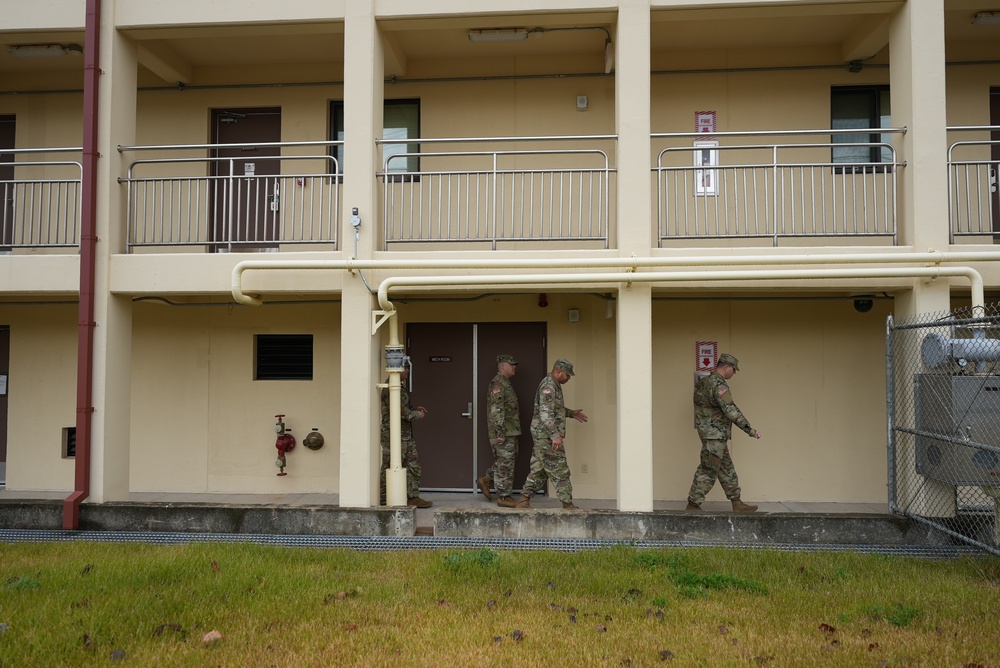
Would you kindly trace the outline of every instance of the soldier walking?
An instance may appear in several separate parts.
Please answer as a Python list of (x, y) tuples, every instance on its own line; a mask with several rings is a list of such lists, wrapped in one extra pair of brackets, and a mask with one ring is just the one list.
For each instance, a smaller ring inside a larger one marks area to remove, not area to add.
[(483, 477), (478, 478), (477, 483), (485, 498), (491, 500), (490, 486), (494, 483), (498, 496), (497, 506), (513, 508), (517, 505), (511, 497), (514, 471), (518, 449), (518, 437), (521, 433), (518, 399), (509, 379), (515, 375), (518, 363), (514, 357), (508, 354), (497, 355), (497, 373), (490, 383), (487, 390), (487, 416), (488, 436), (494, 458), (493, 464)]
[(760, 432), (752, 428), (734, 402), (727, 382), (738, 370), (738, 360), (730, 354), (721, 354), (715, 370), (697, 382), (694, 393), (695, 421), (701, 443), (700, 464), (695, 473), (689, 493), (686, 511), (700, 511), (703, 500), (718, 479), (735, 512), (754, 512), (759, 506), (743, 502), (737, 474), (729, 452), (728, 443), (731, 437), (731, 428), (734, 424), (756, 440), (761, 438)]
[(583, 411), (566, 408), (561, 387), (574, 375), (572, 363), (564, 359), (557, 359), (550, 373), (538, 385), (535, 397), (533, 416), (530, 428), (534, 446), (530, 464), (530, 471), (522, 490), (522, 494), (516, 504), (518, 509), (530, 509), (530, 498), (544, 487), (547, 481), (551, 480), (564, 509), (575, 511), (580, 509), (573, 504), (572, 487), (569, 468), (565, 453), (564, 440), (566, 429), (566, 418), (571, 417), (584, 424), (589, 419)]

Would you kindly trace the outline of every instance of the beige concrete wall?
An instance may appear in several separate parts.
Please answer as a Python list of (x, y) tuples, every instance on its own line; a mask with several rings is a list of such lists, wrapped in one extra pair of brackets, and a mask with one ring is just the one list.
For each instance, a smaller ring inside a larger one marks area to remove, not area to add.
[(73, 489), (74, 459), (63, 458), (63, 428), (76, 426), (77, 328), (77, 308), (75, 304), (52, 306), (31, 305), (17, 306), (0, 304), (0, 322), (10, 326), (10, 368), (8, 381), (7, 474), (7, 490), (55, 490), (69, 492)]
[[(132, 365), (131, 491), (231, 492), (262, 493), (336, 492), (338, 487), (340, 415), (339, 304), (249, 307), (201, 306), (176, 307), (153, 303), (140, 303), (135, 306)], [(254, 340), (255, 334), (312, 334), (314, 338), (314, 379), (310, 381), (257, 381), (253, 380)], [(299, 445), (287, 456), (287, 477), (277, 477), (274, 423), (276, 414), (282, 413), (298, 443), (316, 426), (327, 440), (322, 449), (313, 451)]]
[[(699, 458), (700, 441), (693, 426), (692, 398), (696, 341), (718, 341), (719, 351), (737, 355), (741, 370), (730, 383), (734, 398), (754, 428), (763, 432), (759, 441), (734, 428), (731, 450), (745, 498), (760, 501), (822, 501), (879, 503), (886, 501), (885, 386), (885, 321), (893, 302), (878, 299), (870, 313), (856, 313), (851, 300), (761, 299), (656, 301), (653, 310), (654, 422), (654, 478), (656, 499), (685, 499)], [(726, 500), (718, 484), (708, 499)]]

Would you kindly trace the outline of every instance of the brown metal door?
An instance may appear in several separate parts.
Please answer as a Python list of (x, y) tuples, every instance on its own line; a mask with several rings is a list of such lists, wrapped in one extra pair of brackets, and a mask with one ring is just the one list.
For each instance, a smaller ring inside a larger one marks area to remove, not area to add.
[(520, 401), (522, 433), (514, 484), (519, 487), (527, 475), (532, 443), (528, 432), (535, 389), (545, 373), (545, 323), (409, 323), (407, 327), (407, 353), (413, 362), (411, 402), (428, 408), (428, 418), (414, 423), (414, 433), (422, 469), (421, 489), (455, 491), (475, 491), (475, 481), (490, 465), (492, 456), (487, 437), (485, 415), (486, 386), (496, 373), (496, 354), (511, 353), (519, 360), (518, 370), (512, 381)]
[(7, 433), (8, 415), (8, 381), (10, 352), (9, 347), (9, 326), (0, 326), (0, 483), (5, 485), (6, 477)]
[(485, 473), (492, 463), (492, 453), (488, 438), (485, 407), (488, 384), (497, 373), (496, 356), (500, 354), (512, 354), (518, 362), (516, 374), (510, 380), (518, 397), (522, 432), (519, 438), (519, 447), (514, 479), (514, 488), (519, 490), (527, 476), (533, 445), (529, 428), (532, 416), (535, 392), (540, 382), (547, 372), (545, 343), (546, 337), (546, 323), (485, 323), (478, 325), (478, 394), (480, 410), (477, 419), (478, 433), (477, 446), (478, 456), (477, 477)]
[(14, 240), (14, 186), (12, 182), (14, 178), (14, 154), (9, 152), (4, 154), (3, 149), (13, 149), (15, 145), (16, 127), (14, 115), (1, 115), (0, 120), (0, 199), (2, 203), (0, 210), (0, 251), (10, 250)]
[(280, 173), (280, 148), (258, 144), (281, 142), (281, 108), (250, 108), (242, 109), (212, 110), (212, 142), (220, 144), (242, 144), (242, 146), (216, 149), (212, 156), (218, 159), (213, 162), (213, 251), (242, 251), (276, 247), (278, 236)]
[[(994, 241), (1000, 239), (1000, 143), (991, 144), (991, 158), (992, 164), (989, 171), (991, 194), (992, 229), (994, 233)], [(990, 98), (990, 125), (995, 126), (1000, 126), (1000, 89), (991, 89)], [(1000, 142), (1000, 131), (992, 131), (991, 140), (995, 142)]]

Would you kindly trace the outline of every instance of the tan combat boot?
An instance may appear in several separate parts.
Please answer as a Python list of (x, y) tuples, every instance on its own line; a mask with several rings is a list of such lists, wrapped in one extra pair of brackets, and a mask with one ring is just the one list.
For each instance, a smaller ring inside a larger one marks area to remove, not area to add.
[(581, 511), (582, 509), (578, 507), (571, 501), (569, 502), (562, 502), (562, 506), (563, 510), (572, 511)]
[(432, 502), (423, 499), (419, 497), (412, 497), (407, 500), (407, 506), (413, 506), (419, 508), (427, 508), (432, 506)]
[(513, 508), (517, 508), (517, 503), (512, 497), (508, 496), (500, 496), (497, 503), (498, 507)]
[(490, 491), (491, 481), (489, 477), (485, 476), (478, 478), (477, 483), (479, 488), (486, 500), (492, 500), (492, 496)]
[(533, 509), (530, 505), (530, 496), (521, 495), (519, 499), (515, 502), (515, 508), (520, 509)]
[(689, 501), (685, 509), (687, 511), (701, 511), (702, 509), (700, 505), (696, 504), (693, 503)]
[(745, 503), (741, 500), (737, 499), (732, 501), (733, 512), (753, 512), (757, 510), (759, 506)]

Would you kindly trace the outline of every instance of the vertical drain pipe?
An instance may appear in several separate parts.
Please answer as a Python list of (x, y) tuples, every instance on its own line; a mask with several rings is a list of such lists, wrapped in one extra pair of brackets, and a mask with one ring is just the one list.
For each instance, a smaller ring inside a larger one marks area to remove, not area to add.
[(386, 494), (386, 506), (407, 506), (407, 475), (402, 466), (401, 447), (401, 372), (406, 364), (405, 348), (400, 344), (397, 312), (393, 310), (389, 317), (389, 342), (385, 350), (385, 362), (389, 378), (388, 389), (390, 420), (390, 464), (385, 472)]
[(63, 530), (76, 530), (79, 525), (79, 506), (90, 490), (91, 436), (93, 405), (93, 359), (96, 243), (96, 205), (97, 191), (98, 133), (100, 26), (101, 0), (86, 0), (86, 23), (85, 21), (83, 132), (79, 303), (75, 475), (74, 492), (64, 500), (63, 517)]

